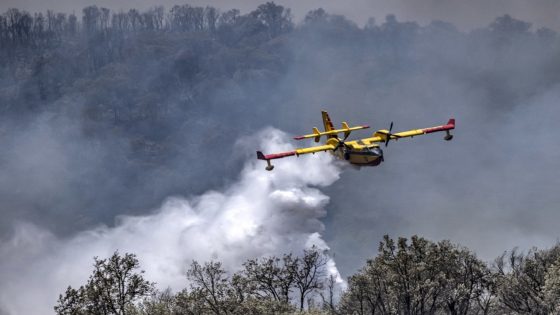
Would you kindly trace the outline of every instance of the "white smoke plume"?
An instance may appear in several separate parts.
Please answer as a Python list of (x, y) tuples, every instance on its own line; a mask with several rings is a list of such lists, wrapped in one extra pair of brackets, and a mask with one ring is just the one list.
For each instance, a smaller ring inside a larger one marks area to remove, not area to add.
[[(314, 245), (327, 251), (328, 247), (321, 236), (324, 226), (319, 219), (327, 214), (324, 209), (330, 199), (314, 187), (330, 185), (339, 178), (340, 171), (327, 153), (278, 161), (274, 172), (265, 172), (264, 162), (251, 158), (240, 173), (239, 179), (221, 191), (210, 191), (200, 196), (191, 198), (169, 197), (160, 208), (151, 215), (121, 217), (114, 227), (101, 227), (80, 233), (69, 239), (58, 239), (49, 232), (29, 224), (20, 224), (9, 241), (0, 244), (0, 314), (22, 315), (29, 314), (51, 314), (59, 294), (69, 285), (78, 286), (85, 283), (92, 269), (93, 257), (108, 258), (115, 250), (137, 254), (147, 279), (156, 282), (159, 288), (181, 289), (188, 286), (185, 272), (192, 260), (205, 261), (218, 258), (230, 272), (238, 269), (246, 259), (291, 252), (298, 255), (306, 248)], [(285, 142), (285, 135), (278, 130), (268, 129), (251, 139), (242, 140), (238, 147), (244, 150), (254, 152), (255, 145), (260, 143), (262, 149), (269, 152), (294, 149)], [(329, 272), (342, 281), (332, 258), (329, 262)]]

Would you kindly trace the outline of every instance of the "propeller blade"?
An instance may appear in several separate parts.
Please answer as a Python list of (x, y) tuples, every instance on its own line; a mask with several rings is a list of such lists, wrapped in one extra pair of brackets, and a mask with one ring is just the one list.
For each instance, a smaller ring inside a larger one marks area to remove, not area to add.
[(342, 144), (343, 143), (339, 141), (333, 151), (337, 151), (340, 147)]
[(351, 134), (347, 134), (342, 140), (337, 137), (338, 141), (339, 141), (337, 145), (333, 151), (339, 150), (338, 149), (342, 146), (347, 147), (347, 146), (344, 142), (348, 137)]
[(343, 141), (339, 139), (339, 140), (334, 150), (332, 151), (337, 151), (340, 147), (344, 145)]
[(386, 135), (385, 146), (387, 147), (391, 138), (392, 134), (391, 132), (393, 127), (393, 122), (391, 122), (390, 125), (389, 131)]

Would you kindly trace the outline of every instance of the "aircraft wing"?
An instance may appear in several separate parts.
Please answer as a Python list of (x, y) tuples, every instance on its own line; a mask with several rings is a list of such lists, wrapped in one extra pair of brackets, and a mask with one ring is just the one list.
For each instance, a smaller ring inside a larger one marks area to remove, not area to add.
[(314, 153), (318, 152), (334, 150), (336, 146), (332, 145), (321, 145), (323, 146), (318, 146), (303, 148), (299, 148), (295, 150), (291, 151), (284, 152), (264, 155), (261, 151), (257, 151), (257, 158), (261, 160), (269, 160), (281, 158), (295, 155), (297, 156), (305, 154)]
[[(414, 129), (400, 132), (396, 133), (391, 133), (387, 130), (380, 130), (375, 133), (373, 137), (361, 139), (360, 142), (367, 146), (375, 143), (382, 142), (386, 142), (388, 137), (390, 137), (390, 140), (396, 140), (401, 138), (405, 138), (417, 136), (431, 133), (438, 132), (446, 131), (447, 132), (455, 128), (455, 119), (451, 118), (447, 123), (448, 124), (438, 126), (421, 129)], [(448, 135), (445, 139), (450, 140), (452, 135)]]
[(319, 146), (304, 148), (296, 149), (296, 155), (299, 155), (297, 156), (304, 154), (314, 153), (318, 152), (334, 150), (336, 146), (328, 144), (326, 145)]
[(271, 171), (274, 167), (269, 160), (276, 159), (295, 155), (298, 156), (304, 154), (314, 153), (318, 152), (334, 150), (336, 146), (329, 144), (325, 145), (312, 147), (302, 148), (295, 149), (297, 150), (271, 154), (264, 155), (261, 151), (256, 151), (258, 160), (266, 160), (267, 164), (266, 170)]

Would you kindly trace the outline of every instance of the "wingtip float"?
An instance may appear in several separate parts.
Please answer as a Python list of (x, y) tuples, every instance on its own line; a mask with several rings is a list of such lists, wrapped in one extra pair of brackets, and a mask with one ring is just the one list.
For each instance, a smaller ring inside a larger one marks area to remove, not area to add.
[[(397, 140), (403, 138), (412, 138), (416, 136), (438, 132), (445, 132), (444, 140), (449, 141), (453, 139), (453, 135), (449, 131), (455, 129), (455, 118), (448, 119), (447, 124), (443, 125), (420, 129), (415, 129), (394, 133), (392, 134), (393, 122), (391, 122), (389, 129), (382, 129), (375, 132), (372, 137), (349, 141), (345, 141), (353, 131), (364, 129), (368, 129), (369, 125), (364, 125), (351, 127), (344, 121), (341, 129), (335, 129), (329, 116), (326, 111), (322, 111), (323, 124), (325, 129), (322, 133), (318, 128), (314, 127), (311, 134), (294, 137), (295, 140), (300, 140), (313, 138), (315, 142), (319, 142), (323, 136), (326, 137), (325, 144), (319, 146), (300, 148), (290, 151), (271, 154), (265, 154), (257, 150), (257, 159), (267, 161), (266, 171), (270, 171), (274, 169), (271, 160), (292, 156), (327, 151), (331, 152), (336, 157), (346, 161), (351, 164), (359, 166), (377, 166), (384, 160), (383, 155), (383, 151), (380, 147), (379, 143), (384, 143), (386, 147), (391, 140)], [(338, 134), (344, 134), (341, 139)]]

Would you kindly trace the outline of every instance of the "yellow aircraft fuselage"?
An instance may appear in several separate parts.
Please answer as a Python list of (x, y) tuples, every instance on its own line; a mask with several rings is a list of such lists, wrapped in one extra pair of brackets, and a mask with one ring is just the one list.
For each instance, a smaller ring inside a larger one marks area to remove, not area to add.
[[(383, 152), (379, 146), (360, 146), (356, 144), (350, 143), (349, 144), (345, 144), (342, 150), (330, 151), (336, 158), (347, 161), (349, 163), (358, 166), (376, 166), (384, 161), (383, 156)], [(336, 138), (332, 138), (327, 141), (327, 144), (331, 143), (336, 146), (339, 142)]]

